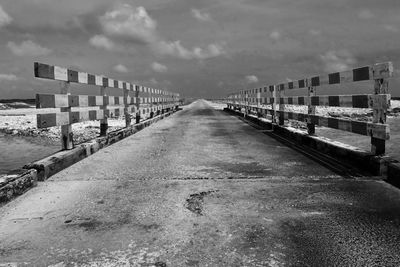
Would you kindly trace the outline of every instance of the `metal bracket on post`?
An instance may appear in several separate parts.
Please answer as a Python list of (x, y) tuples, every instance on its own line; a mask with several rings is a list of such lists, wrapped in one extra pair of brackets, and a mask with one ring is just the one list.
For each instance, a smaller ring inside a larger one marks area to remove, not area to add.
[[(72, 127), (71, 123), (66, 125), (62, 125), (61, 128), (61, 134), (62, 150), (68, 150), (73, 149), (74, 146), (73, 141), (73, 136)], [(70, 88), (70, 83), (68, 82), (63, 81), (60, 83), (61, 91), (60, 89), (61, 94), (71, 95)], [(71, 107), (70, 106), (68, 107), (59, 108), (61, 112), (68, 112), (69, 115), (71, 112)]]
[[(308, 104), (308, 114), (311, 115), (315, 115), (316, 113), (316, 107), (312, 105), (312, 103), (311, 98), (315, 96), (316, 96), (316, 88), (312, 86), (311, 80), (310, 79), (306, 79), (306, 83), (308, 90), (309, 103)], [(308, 134), (311, 135), (315, 135), (315, 124), (308, 122), (307, 124)]]
[(103, 104), (100, 108), (104, 113), (104, 119), (101, 119), (100, 122), (100, 136), (105, 136), (107, 135), (108, 125), (108, 118), (105, 111), (106, 111), (108, 103), (108, 98), (105, 86), (101, 86), (100, 89), (100, 93), (103, 97)]

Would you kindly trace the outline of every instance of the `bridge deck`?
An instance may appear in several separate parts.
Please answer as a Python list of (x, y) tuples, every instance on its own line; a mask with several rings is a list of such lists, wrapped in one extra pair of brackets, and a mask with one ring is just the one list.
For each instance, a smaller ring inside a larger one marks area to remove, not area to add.
[(46, 266), (52, 264), (75, 263), (79, 266), (332, 266), (397, 266), (400, 262), (400, 191), (380, 181), (344, 179), (237, 119), (210, 107), (206, 101), (197, 101), (175, 115), (99, 152), (58, 174), (7, 205), (0, 208), (0, 263), (13, 262), (28, 266)]

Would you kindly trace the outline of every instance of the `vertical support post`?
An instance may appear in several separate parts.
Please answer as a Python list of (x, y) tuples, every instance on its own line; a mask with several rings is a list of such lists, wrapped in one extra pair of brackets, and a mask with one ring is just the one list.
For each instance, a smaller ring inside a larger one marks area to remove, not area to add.
[(172, 102), (171, 98), (171, 94), (172, 93), (168, 92), (168, 112), (172, 111), (171, 110), (171, 102)]
[(276, 89), (277, 95), (276, 93), (277, 102), (279, 105), (279, 110), (280, 112), (278, 114), (278, 124), (282, 126), (283, 124), (284, 126), (284, 105), (282, 100), (281, 102), (281, 99), (284, 95), (284, 90), (283, 85), (278, 85)]
[(171, 110), (172, 104), (171, 106), (172, 100), (171, 94), (169, 91), (168, 96), (168, 109), (169, 113)]
[(153, 88), (150, 88), (149, 91), (150, 107), (151, 111), (150, 112), (150, 118), (153, 118), (154, 117), (153, 104)]
[(266, 110), (266, 100), (268, 89), (265, 85), (262, 89), (261, 87), (262, 92), (261, 90), (261, 107), (263, 108), (262, 113), (262, 115), (266, 118), (268, 118), (268, 114)]
[(165, 91), (161, 90), (160, 94), (161, 98), (160, 96), (161, 111), (161, 114), (164, 114), (164, 92)]
[[(316, 107), (312, 105), (311, 97), (317, 96), (316, 95), (316, 88), (312, 86), (311, 80), (310, 79), (306, 79), (306, 85), (307, 83), (309, 101), (308, 104), (308, 114), (311, 115), (315, 115), (316, 113)], [(315, 135), (315, 124), (308, 122), (307, 124), (308, 134), (311, 135)]]
[(136, 124), (140, 123), (140, 118), (141, 120), (140, 113), (140, 86), (135, 85), (135, 92), (136, 108), (137, 109), (136, 116)]
[(101, 119), (100, 122), (100, 136), (104, 136), (107, 134), (108, 126), (108, 118), (105, 111), (107, 108), (108, 102), (108, 98), (105, 86), (101, 86), (100, 89), (100, 93), (103, 97), (103, 104), (100, 108), (104, 113), (104, 119)]
[[(74, 146), (73, 141), (73, 136), (72, 127), (71, 123), (66, 125), (62, 125), (61, 128), (61, 134), (62, 150), (68, 150), (73, 149)], [(60, 84), (61, 89), (60, 90), (61, 94), (71, 95), (70, 87), (70, 83), (68, 82), (62, 81)], [(61, 112), (68, 112), (69, 115), (71, 112), (71, 107), (65, 107), (60, 109)]]
[(157, 115), (160, 115), (161, 113), (161, 106), (160, 95), (160, 91), (161, 90), (157, 89)]
[(233, 97), (233, 105), (232, 109), (235, 110), (237, 109), (237, 94), (234, 94)]
[(247, 116), (250, 112), (250, 101), (249, 92), (247, 89), (246, 94), (246, 107), (245, 116)]
[(246, 105), (245, 98), (245, 92), (246, 91), (242, 90), (242, 95), (241, 104), (241, 108), (240, 110), (242, 114), (242, 112), (245, 113), (245, 103)]
[(170, 94), (168, 91), (166, 94), (167, 112), (171, 111), (170, 110)]
[[(374, 103), (373, 112), (373, 118), (372, 122), (375, 123), (380, 123), (385, 124), (386, 122), (386, 117), (387, 113), (388, 103)], [(371, 139), (371, 152), (375, 155), (381, 155), (385, 154), (385, 145), (386, 141), (382, 139), (378, 139), (372, 136)], [(388, 88), (389, 84), (387, 79), (375, 79), (374, 89), (374, 93), (375, 95), (382, 94), (388, 94)]]
[(277, 123), (277, 116), (278, 118), (277, 107), (278, 100), (277, 98), (278, 96), (277, 89), (276, 85), (272, 85), (274, 86), (270, 86), (270, 91), (272, 94), (273, 101), (272, 104), (273, 114), (272, 121), (273, 123)]
[(129, 96), (129, 88), (125, 88), (127, 87), (126, 83), (123, 84), (125, 84), (124, 89), (124, 107), (125, 123), (126, 127), (129, 127), (131, 123), (131, 121), (130, 114), (128, 110), (129, 106), (128, 100)]
[(258, 118), (262, 117), (261, 110), (260, 111), (261, 97), (261, 93), (262, 89), (258, 88), (256, 90), (256, 94), (257, 110), (257, 116)]

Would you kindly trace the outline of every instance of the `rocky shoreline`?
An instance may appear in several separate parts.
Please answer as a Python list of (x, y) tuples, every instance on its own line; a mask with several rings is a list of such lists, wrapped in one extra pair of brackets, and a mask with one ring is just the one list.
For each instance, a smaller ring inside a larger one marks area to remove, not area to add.
[[(36, 115), (3, 116), (0, 116), (0, 132), (9, 135), (27, 137), (37, 137), (47, 139), (44, 141), (56, 144), (60, 144), (61, 127), (54, 127), (43, 129), (38, 129), (36, 126)], [(77, 144), (93, 139), (99, 135), (100, 131), (99, 121), (86, 121), (88, 122), (77, 123), (72, 125), (74, 141)], [(113, 131), (125, 127), (125, 122), (124, 118), (120, 117), (121, 118), (109, 119), (109, 131)]]

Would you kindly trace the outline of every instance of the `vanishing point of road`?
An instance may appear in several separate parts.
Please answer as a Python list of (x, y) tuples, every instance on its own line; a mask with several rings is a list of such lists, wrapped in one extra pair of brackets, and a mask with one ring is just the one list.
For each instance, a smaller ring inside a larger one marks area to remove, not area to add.
[(168, 118), (157, 123), (126, 139), (106, 148), (57, 174), (20, 197), (0, 208), (0, 266), (263, 266), (400, 266), (400, 191), (383, 182), (367, 178), (353, 179), (341, 177), (265, 134), (223, 111), (214, 109), (209, 102), (200, 99)]

